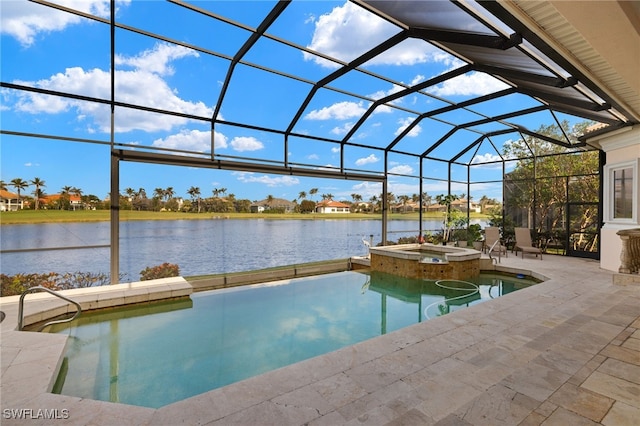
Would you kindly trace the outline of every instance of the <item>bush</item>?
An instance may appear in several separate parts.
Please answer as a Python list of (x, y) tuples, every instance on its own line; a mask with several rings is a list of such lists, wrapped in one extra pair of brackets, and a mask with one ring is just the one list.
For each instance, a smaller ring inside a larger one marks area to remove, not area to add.
[(30, 288), (37, 286), (42, 286), (54, 290), (60, 290), (98, 286), (105, 285), (110, 283), (109, 275), (102, 273), (80, 272), (68, 273), (62, 274), (51, 272), (40, 274), (18, 274), (11, 276), (0, 273), (1, 296), (19, 295)]
[(180, 275), (179, 269), (179, 265), (171, 264), (166, 262), (160, 265), (152, 267), (148, 267), (140, 272), (140, 279), (141, 281), (157, 279), (162, 278), (175, 277)]

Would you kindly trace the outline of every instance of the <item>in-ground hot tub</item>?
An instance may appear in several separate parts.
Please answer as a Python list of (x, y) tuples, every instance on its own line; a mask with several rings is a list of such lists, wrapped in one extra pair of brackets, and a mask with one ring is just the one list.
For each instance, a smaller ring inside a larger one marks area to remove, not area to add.
[(389, 273), (408, 278), (427, 279), (437, 280), (442, 279), (458, 279), (462, 280), (478, 276), (480, 272), (480, 261), (481, 253), (475, 249), (436, 245), (427, 243), (423, 244), (409, 244), (375, 247), (370, 247), (370, 270)]

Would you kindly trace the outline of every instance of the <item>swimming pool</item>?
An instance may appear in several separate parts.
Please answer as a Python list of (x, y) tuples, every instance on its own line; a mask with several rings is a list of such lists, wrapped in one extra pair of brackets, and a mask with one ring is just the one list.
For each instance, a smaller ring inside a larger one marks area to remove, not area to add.
[(192, 294), (190, 299), (142, 305), (137, 307), (85, 314), (70, 324), (51, 327), (53, 332), (69, 334), (70, 338), (62, 368), (54, 393), (156, 408), (281, 367), (353, 344), (534, 284), (534, 280), (485, 274), (473, 280), (478, 287), (454, 280), (439, 282), (407, 279), (387, 274), (350, 271), (294, 280)]

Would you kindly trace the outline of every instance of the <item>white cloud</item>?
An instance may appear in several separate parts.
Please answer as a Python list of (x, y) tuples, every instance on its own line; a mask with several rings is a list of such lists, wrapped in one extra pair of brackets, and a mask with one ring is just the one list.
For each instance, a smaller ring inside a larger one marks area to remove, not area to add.
[(373, 196), (379, 197), (382, 191), (382, 184), (377, 182), (369, 182), (367, 181), (356, 184), (352, 186), (352, 192), (362, 195), (364, 201), (368, 201)]
[(240, 182), (247, 183), (261, 183), (271, 187), (288, 186), (292, 186), (300, 184), (300, 182), (298, 178), (291, 176), (283, 176), (273, 177), (266, 175), (258, 176), (253, 173), (247, 172), (239, 172), (235, 174)]
[[(64, 30), (67, 26), (77, 24), (84, 20), (79, 16), (27, 1), (3, 1), (1, 6), (0, 23), (0, 32), (11, 36), (18, 40), (22, 46), (28, 47), (34, 44), (37, 34)], [(110, 14), (110, 0), (60, 0), (55, 3), (69, 8), (101, 17), (108, 18)], [(127, 6), (131, 0), (116, 0), (116, 7)]]
[(380, 159), (373, 154), (372, 154), (367, 157), (358, 159), (357, 159), (355, 163), (356, 165), (360, 166), (368, 164), (372, 164), (378, 162)]
[[(208, 107), (202, 102), (193, 102), (181, 99), (160, 75), (150, 70), (169, 72), (170, 68), (167, 62), (187, 56), (196, 56), (196, 52), (187, 49), (158, 44), (152, 49), (132, 58), (120, 58), (129, 65), (137, 65), (149, 69), (116, 70), (116, 99), (122, 102), (140, 105), (151, 105), (157, 108), (203, 117), (210, 117), (213, 113), (213, 109)], [(79, 120), (86, 120), (89, 116), (101, 131), (106, 133), (110, 131), (110, 111), (108, 105), (84, 102), (77, 100), (34, 93), (22, 92), (17, 95), (14, 110), (36, 114), (45, 113), (54, 114), (75, 110)], [(88, 70), (78, 67), (71, 67), (46, 79), (33, 82), (16, 81), (16, 83), (50, 90), (75, 93), (91, 97), (110, 99), (110, 73), (96, 68)], [(169, 131), (176, 126), (183, 125), (189, 120), (181, 117), (157, 114), (131, 109), (116, 108), (115, 117), (115, 131), (119, 133), (137, 130), (152, 132), (157, 131)]]
[(350, 122), (346, 123), (342, 124), (344, 125), (338, 127), (334, 127), (331, 131), (331, 133), (338, 135), (344, 135), (350, 131), (353, 127), (354, 123)]
[[(490, 153), (483, 154), (479, 154), (473, 157), (471, 164), (480, 164), (497, 162), (502, 162), (502, 158), (499, 155)], [(501, 163), (498, 163), (496, 166), (502, 168)], [(493, 167), (497, 164), (488, 164), (488, 165)]]
[(415, 184), (402, 183), (393, 181), (388, 181), (388, 191), (396, 195), (409, 195), (414, 194), (419, 192), (419, 186)]
[(255, 138), (253, 137), (234, 137), (230, 144), (235, 151), (243, 152), (244, 151), (256, 151), (264, 148), (264, 144)]
[(508, 88), (509, 86), (497, 79), (487, 74), (476, 72), (460, 75), (454, 78), (450, 79), (430, 90), (433, 95), (445, 97), (457, 95), (470, 96), (480, 96)]
[(172, 75), (175, 71), (170, 65), (172, 60), (180, 59), (188, 56), (199, 57), (198, 52), (182, 46), (172, 45), (161, 43), (157, 43), (153, 49), (148, 49), (133, 57), (127, 57), (119, 55), (115, 55), (115, 62), (116, 66), (128, 66), (139, 71), (145, 71), (160, 75)]
[(311, 120), (325, 120), (334, 119), (343, 120), (355, 117), (360, 117), (367, 110), (362, 106), (362, 102), (358, 103), (345, 101), (334, 104), (328, 107), (325, 107), (319, 110), (314, 110), (309, 113), (303, 118)]
[[(171, 135), (167, 137), (154, 140), (152, 145), (158, 147), (187, 150), (197, 152), (210, 152), (211, 148), (211, 131), (189, 130), (184, 129), (177, 134)], [(227, 148), (227, 137), (219, 132), (214, 132), (214, 138), (215, 148)]]
[(423, 75), (417, 74), (410, 83), (410, 86), (414, 86), (421, 82), (425, 80), (425, 76)]
[(413, 173), (413, 169), (411, 166), (407, 165), (398, 165), (393, 167), (388, 170), (389, 173), (402, 174), (409, 175)]
[(338, 147), (332, 147), (331, 150), (332, 153), (338, 153), (340, 152), (340, 148)]
[[(397, 136), (403, 132), (416, 118), (410, 117), (398, 120), (398, 124), (400, 124), (400, 126), (393, 135)], [(415, 125), (406, 136), (409, 137), (417, 137), (421, 133), (422, 129), (420, 125)]]
[[(311, 43), (306, 47), (345, 62), (351, 61), (366, 51), (399, 32), (399, 28), (379, 17), (350, 2), (346, 2), (343, 6), (334, 7), (330, 12), (319, 17), (315, 22), (315, 29)], [(408, 39), (369, 61), (369, 65), (379, 64), (394, 65), (411, 65), (419, 63), (424, 63), (431, 59), (437, 59), (436, 55), (443, 53), (430, 44), (418, 39)], [(334, 68), (339, 65), (314, 55), (303, 52), (305, 60), (311, 60), (324, 67)]]

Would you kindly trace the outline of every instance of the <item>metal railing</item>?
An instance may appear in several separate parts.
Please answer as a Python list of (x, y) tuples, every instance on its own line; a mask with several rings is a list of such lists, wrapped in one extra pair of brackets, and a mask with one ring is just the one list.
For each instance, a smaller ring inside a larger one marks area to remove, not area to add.
[(69, 322), (77, 318), (80, 314), (82, 310), (80, 304), (60, 294), (55, 291), (42, 286), (34, 286), (24, 291), (21, 295), (19, 300), (18, 323), (18, 331), (23, 331), (23, 324), (24, 320), (23, 315), (24, 302), (25, 296), (29, 293), (39, 290), (47, 292), (76, 306), (77, 312), (70, 318), (59, 320), (55, 320), (47, 322), (36, 331), (42, 331), (46, 327), (50, 325)]
[(499, 246), (498, 251), (497, 249), (498, 255), (498, 263), (502, 262), (501, 261), (501, 255), (502, 249), (500, 240), (496, 240), (491, 246), (488, 250), (488, 255), (490, 259), (494, 260), (495, 259), (491, 255), (497, 245)]

